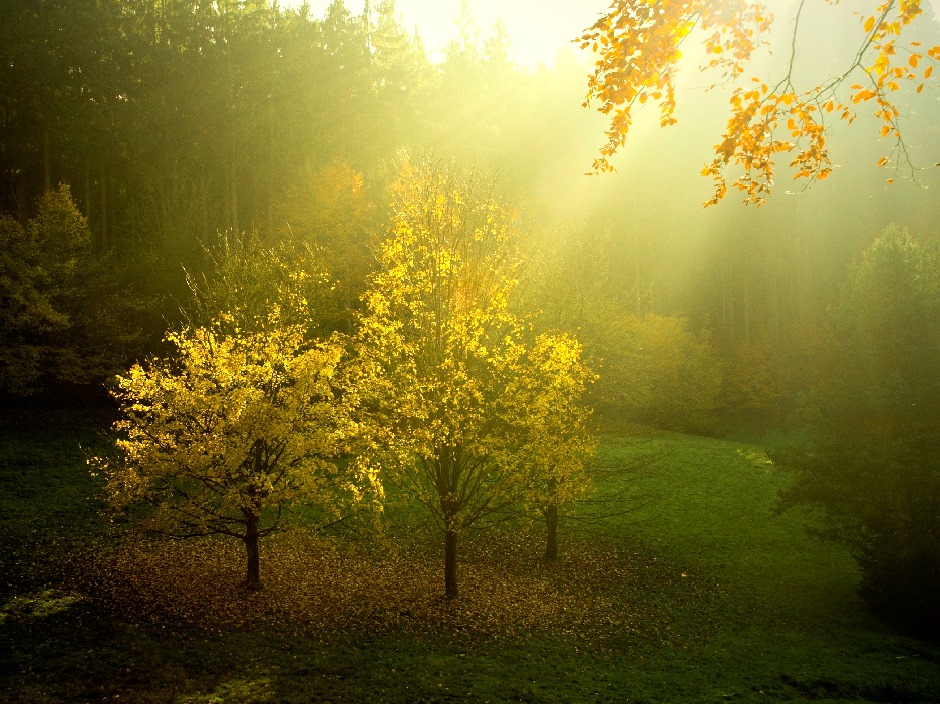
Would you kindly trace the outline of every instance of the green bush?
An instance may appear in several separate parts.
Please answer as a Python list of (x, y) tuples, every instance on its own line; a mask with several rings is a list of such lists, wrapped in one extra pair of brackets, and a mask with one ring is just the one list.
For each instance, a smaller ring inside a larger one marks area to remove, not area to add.
[(876, 611), (909, 628), (940, 634), (940, 609), (936, 598), (940, 591), (940, 247), (937, 241), (917, 242), (906, 231), (890, 228), (870, 248), (848, 278), (833, 313), (835, 333), (827, 383), (817, 390), (812, 427), (815, 440), (812, 445), (777, 454), (781, 462), (795, 471), (795, 482), (782, 496), (782, 507), (798, 504), (813, 504), (822, 507), (828, 520), (827, 534), (850, 545), (862, 571), (862, 594)]
[(599, 357), (600, 379), (596, 386), (597, 403), (609, 413), (616, 413), (634, 420), (669, 429), (707, 431), (712, 427), (722, 381), (722, 366), (708, 335), (690, 331), (685, 320), (679, 317), (648, 314), (646, 316), (622, 315), (608, 322), (607, 333), (593, 352)]

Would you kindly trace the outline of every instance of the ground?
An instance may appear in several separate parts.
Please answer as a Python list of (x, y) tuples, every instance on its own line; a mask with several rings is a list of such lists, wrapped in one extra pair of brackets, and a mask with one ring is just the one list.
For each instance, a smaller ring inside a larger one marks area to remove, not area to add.
[(461, 594), (455, 602), (444, 601), (439, 536), (417, 516), (401, 510), (389, 511), (381, 537), (361, 528), (314, 536), (303, 525), (262, 545), (262, 592), (240, 590), (243, 557), (239, 543), (216, 540), (165, 543), (132, 536), (125, 521), (109, 521), (100, 493), (100, 479), (89, 475), (82, 450), (100, 444), (100, 418), (41, 413), (8, 416), (0, 431), (0, 700), (11, 702), (499, 702), (940, 701), (940, 647), (895, 634), (867, 613), (855, 592), (858, 575), (845, 549), (807, 536), (813, 515), (773, 512), (777, 490), (788, 480), (758, 446), (626, 426), (602, 435), (598, 502), (580, 508), (562, 527), (562, 560), (544, 563), (539, 522), (512, 521), (498, 531), (468, 535), (461, 556)]

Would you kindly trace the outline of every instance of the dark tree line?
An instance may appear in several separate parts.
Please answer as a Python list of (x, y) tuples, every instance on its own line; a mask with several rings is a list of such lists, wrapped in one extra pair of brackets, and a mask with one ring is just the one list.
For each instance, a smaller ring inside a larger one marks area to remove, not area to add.
[(71, 183), (77, 203), (89, 219), (99, 245), (106, 247), (148, 244), (189, 248), (219, 231), (271, 227), (277, 197), (308, 163), (322, 163), (339, 154), (360, 168), (376, 158), (387, 112), (414, 109), (407, 105), (387, 106), (385, 74), (397, 72), (411, 81), (409, 68), (398, 65), (418, 58), (406, 52), (369, 51), (377, 20), (387, 33), (389, 4), (374, 17), (354, 17), (337, 1), (322, 20), (310, 17), (306, 9), (284, 11), (267, 2), (240, 1), (223, 2), (53, 2), (5, 2), (3, 13), (3, 171), (0, 175), (0, 206), (15, 213), (31, 206), (35, 198), (61, 181)]
[[(756, 213), (730, 203), (702, 214), (699, 176), (682, 177), (702, 140), (689, 123), (638, 138), (614, 177), (584, 178), (598, 135), (596, 116), (580, 108), (586, 68), (562, 54), (552, 68), (523, 69), (511, 60), (511, 38), (501, 26), (475, 33), (468, 4), (440, 61), (431, 61), (420, 37), (404, 26), (393, 0), (368, 5), (364, 14), (354, 15), (338, 0), (317, 18), (307, 8), (283, 9), (266, 0), (42, 0), (8, 0), (0, 8), (0, 209), (23, 225), (36, 215), (39, 198), (65, 182), (90, 231), (90, 249), (137, 287), (150, 319), (134, 320), (158, 341), (188, 295), (185, 271), (197, 277), (213, 267), (209, 251), (233, 231), (318, 248), (336, 285), (327, 326), (348, 330), (368, 270), (383, 226), (395, 154), (403, 146), (497, 171), (534, 223), (542, 252), (560, 257), (578, 297), (587, 299), (599, 331), (615, 342), (678, 327), (667, 320), (642, 322), (644, 316), (683, 317), (688, 332), (706, 339), (725, 366), (719, 397), (708, 401), (717, 411), (777, 421), (812, 381), (816, 349), (825, 345), (825, 314), (846, 265), (891, 222), (928, 234), (937, 217), (935, 172), (921, 175), (930, 192), (902, 182), (887, 190), (874, 164), (879, 145), (848, 143), (847, 166), (813, 191), (779, 199)], [(938, 137), (937, 101), (926, 93), (905, 106), (911, 147), (929, 147)], [(607, 288), (596, 290), (590, 257), (603, 259)], [(694, 96), (687, 104), (707, 116), (711, 97)], [(574, 238), (591, 254), (579, 262), (568, 246)], [(599, 313), (630, 325), (615, 335)], [(630, 401), (637, 408), (660, 403), (651, 396)], [(617, 362), (598, 337), (597, 355)], [(621, 361), (633, 369), (635, 356), (626, 349)]]

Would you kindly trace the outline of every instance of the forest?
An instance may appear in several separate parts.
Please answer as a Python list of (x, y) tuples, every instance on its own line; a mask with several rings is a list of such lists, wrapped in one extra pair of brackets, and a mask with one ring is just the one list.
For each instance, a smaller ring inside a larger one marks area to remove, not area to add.
[(585, 13), (550, 62), (526, 58), (510, 24), (481, 22), (487, 2), (459, 1), (448, 36), (424, 36), (417, 2), (313, 3), (266, 0), (4, 0), (0, 13), (0, 700), (14, 702), (870, 701), (940, 701), (940, 172), (940, 8), (928, 1), (620, 0)]

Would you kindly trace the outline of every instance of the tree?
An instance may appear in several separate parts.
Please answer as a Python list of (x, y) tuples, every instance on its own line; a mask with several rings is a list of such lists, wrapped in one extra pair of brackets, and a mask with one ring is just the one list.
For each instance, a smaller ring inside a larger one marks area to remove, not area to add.
[[(216, 246), (206, 248), (207, 270), (200, 275), (186, 273), (192, 300), (184, 308), (184, 316), (192, 327), (209, 325), (224, 310), (241, 331), (264, 332), (273, 322), (276, 326), (301, 325), (306, 331), (307, 339), (313, 339), (323, 320), (323, 301), (330, 295), (331, 282), (320, 250), (306, 242), (278, 241), (270, 244), (257, 231), (240, 235), (225, 232)], [(267, 314), (276, 306), (281, 314), (273, 319)], [(318, 302), (315, 309), (310, 305), (310, 301)]]
[(525, 487), (528, 501), (546, 522), (545, 559), (558, 559), (558, 531), (561, 508), (585, 496), (592, 489), (592, 482), (586, 471), (586, 460), (593, 454), (596, 442), (588, 426), (591, 410), (584, 402), (585, 387), (597, 378), (581, 361), (581, 345), (569, 335), (542, 335), (537, 336), (528, 349), (524, 364), (528, 373), (519, 375), (512, 379), (506, 393), (524, 412), (519, 415), (518, 427), (525, 464)]
[(367, 276), (375, 264), (372, 249), (377, 243), (376, 218), (362, 176), (345, 162), (338, 159), (319, 169), (311, 170), (288, 189), (279, 201), (275, 210), (278, 226), (278, 235), (286, 242), (315, 247), (329, 265), (334, 284), (331, 297), (335, 310), (328, 312), (335, 327), (351, 327), (350, 314), (364, 290)]
[(68, 327), (69, 317), (57, 308), (54, 292), (50, 290), (52, 283), (37, 261), (40, 254), (34, 228), (26, 228), (4, 212), (0, 217), (0, 297), (3, 313), (3, 323), (0, 341), (0, 385), (4, 390), (22, 393), (30, 393), (43, 372), (45, 351), (40, 338)]
[(99, 382), (123, 364), (125, 355), (141, 341), (132, 323), (141, 301), (127, 286), (123, 286), (112, 258), (106, 253), (95, 253), (87, 221), (74, 205), (68, 185), (63, 185), (39, 198), (36, 215), (22, 224), (7, 214), (0, 214), (0, 346), (0, 389), (20, 396), (38, 392), (48, 382), (83, 384)]
[(428, 104), (431, 94), (429, 89), (436, 78), (424, 46), (418, 34), (408, 32), (402, 24), (395, 0), (381, 0), (376, 6), (377, 16), (375, 26), (371, 28), (370, 39), (374, 88), (378, 100), (373, 117), (374, 123), (370, 152), (372, 157), (389, 155), (403, 144), (412, 142), (425, 131), (433, 115)]
[(280, 307), (274, 306), (256, 332), (239, 329), (233, 316), (225, 312), (206, 327), (187, 328), (166, 335), (174, 355), (135, 365), (125, 374), (118, 376), (113, 395), (121, 405), (121, 418), (114, 423), (119, 459), (93, 458), (92, 463), (106, 474), (109, 502), (118, 509), (143, 500), (153, 505), (144, 525), (159, 533), (180, 538), (221, 534), (243, 541), (247, 555), (246, 587), (260, 588), (259, 539), (281, 528), (285, 510), (300, 500), (315, 500), (327, 512), (337, 512), (352, 482), (335, 461), (346, 452), (354, 431), (350, 413), (353, 395), (341, 396), (336, 376), (342, 353), (336, 342), (306, 343), (304, 325), (282, 325)]
[[(827, 127), (830, 115), (850, 123), (856, 119), (856, 105), (873, 105), (882, 137), (894, 139), (892, 153), (879, 159), (879, 165), (914, 170), (901, 130), (901, 110), (894, 94), (906, 83), (921, 93), (940, 58), (940, 45), (925, 48), (911, 37), (913, 23), (923, 12), (921, 0), (880, 0), (874, 10), (862, 13), (858, 46), (841, 69), (816, 85), (801, 86), (795, 64), (807, 0), (800, 0), (793, 25), (787, 73), (777, 81), (745, 76), (758, 48), (764, 43), (774, 21), (768, 5), (760, 0), (729, 0), (721, 3), (704, 0), (614, 0), (610, 11), (584, 32), (580, 44), (600, 54), (588, 84), (587, 105), (596, 99), (599, 111), (610, 117), (606, 141), (594, 163), (594, 172), (612, 171), (609, 159), (623, 146), (632, 125), (634, 107), (650, 101), (659, 102), (661, 126), (675, 124), (675, 77), (683, 43), (695, 27), (700, 27), (707, 59), (704, 67), (720, 75), (714, 84), (734, 84), (726, 133), (715, 147), (715, 157), (701, 172), (715, 181), (715, 193), (706, 205), (718, 203), (728, 193), (726, 170), (732, 166), (741, 170), (732, 185), (744, 194), (746, 203), (762, 204), (772, 185), (777, 154), (791, 154), (796, 179), (822, 180), (830, 174), (832, 169), (827, 142)], [(847, 99), (839, 92), (856, 77)]]
[[(561, 337), (553, 344), (547, 337), (531, 359), (524, 342), (523, 325), (509, 307), (522, 263), (514, 241), (517, 227), (508, 204), (478, 177), (429, 161), (406, 161), (396, 187), (389, 237), (381, 247), (380, 266), (365, 297), (366, 311), (360, 322), (358, 341), (364, 400), (372, 409), (371, 442), (376, 451), (373, 458), (395, 482), (430, 512), (444, 533), (445, 596), (457, 597), (457, 540), (465, 530), (524, 500), (526, 488), (527, 441), (542, 440), (539, 424), (527, 420), (529, 400), (550, 404), (563, 396), (537, 390), (552, 366), (551, 348), (566, 349)], [(564, 370), (576, 369), (577, 361), (570, 361)], [(578, 348), (568, 344), (569, 355)]]
[(808, 503), (823, 508), (828, 536), (845, 542), (853, 551), (862, 570), (862, 593), (875, 609), (918, 631), (937, 634), (940, 620), (936, 596), (940, 589), (940, 340), (940, 241), (918, 242), (905, 231), (890, 227), (855, 267), (842, 290), (834, 321), (837, 336), (830, 346), (834, 351), (827, 385), (819, 390), (810, 446), (779, 452), (778, 461), (794, 470), (794, 485), (782, 495), (782, 507)]
[(623, 315), (611, 321), (612, 332), (619, 335), (619, 343), (609, 348), (604, 373), (608, 377), (605, 389), (610, 395), (607, 401), (621, 412), (637, 420), (661, 427), (682, 430), (705, 431), (713, 426), (723, 376), (721, 363), (707, 333), (689, 331), (687, 321), (680, 317), (649, 314), (643, 317)]
[(684, 318), (642, 312), (651, 306), (652, 293), (639, 266), (616, 247), (613, 239), (607, 233), (580, 233), (568, 232), (555, 249), (544, 256), (540, 279), (533, 288), (529, 305), (538, 310), (544, 326), (578, 335), (588, 360), (599, 376), (591, 388), (592, 405), (611, 415), (670, 428), (701, 431), (710, 427), (717, 406), (722, 377), (721, 363), (707, 334), (693, 332)]

